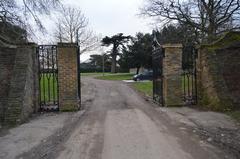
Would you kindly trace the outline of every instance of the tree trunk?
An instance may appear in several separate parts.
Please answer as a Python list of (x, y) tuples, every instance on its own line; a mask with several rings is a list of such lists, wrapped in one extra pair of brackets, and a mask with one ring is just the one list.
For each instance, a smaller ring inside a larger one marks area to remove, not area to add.
[(111, 54), (112, 58), (111, 71), (111, 73), (116, 73), (116, 65), (117, 51), (117, 46), (114, 44), (112, 52), (112, 56)]
[(116, 55), (112, 55), (112, 60), (111, 69), (111, 73), (116, 73)]
[(140, 67), (137, 67), (137, 71), (136, 74), (139, 74)]
[(216, 34), (212, 31), (211, 30), (206, 34), (208, 34), (207, 37), (207, 42), (210, 43), (211, 43), (216, 40)]
[(208, 33), (207, 32), (208, 36), (208, 40), (207, 38), (208, 42), (213, 42), (215, 40), (216, 36), (216, 29), (217, 31), (216, 27), (217, 28), (212, 12), (209, 16), (209, 20)]

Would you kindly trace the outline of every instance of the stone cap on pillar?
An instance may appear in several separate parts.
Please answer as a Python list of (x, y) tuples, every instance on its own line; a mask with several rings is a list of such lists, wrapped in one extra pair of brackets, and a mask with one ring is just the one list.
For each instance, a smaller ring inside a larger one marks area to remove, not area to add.
[(163, 48), (182, 48), (184, 46), (181, 44), (177, 43), (173, 44), (170, 43), (162, 45)]
[(65, 47), (63, 48), (70, 47), (77, 47), (78, 46), (77, 43), (64, 43), (60, 42), (62, 43), (57, 43), (57, 46), (60, 47)]
[(34, 47), (34, 48), (38, 46), (36, 43), (30, 42), (25, 43), (17, 44), (17, 47), (20, 48), (25, 47), (23, 48), (27, 47), (31, 47), (29, 48), (33, 47)]

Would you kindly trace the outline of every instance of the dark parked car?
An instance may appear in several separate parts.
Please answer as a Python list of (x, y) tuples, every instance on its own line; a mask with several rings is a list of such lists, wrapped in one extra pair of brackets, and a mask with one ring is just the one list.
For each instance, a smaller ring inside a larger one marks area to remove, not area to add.
[(147, 80), (153, 80), (153, 72), (151, 71), (148, 71), (144, 72), (140, 74), (134, 75), (133, 78), (134, 81)]

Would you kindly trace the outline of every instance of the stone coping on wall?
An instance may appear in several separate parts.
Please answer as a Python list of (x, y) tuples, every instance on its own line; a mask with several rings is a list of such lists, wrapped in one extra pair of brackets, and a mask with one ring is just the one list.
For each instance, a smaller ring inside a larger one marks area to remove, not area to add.
[(0, 41), (0, 47), (5, 48), (21, 48), (25, 47), (23, 48), (30, 47), (37, 47), (37, 44), (35, 43), (30, 42), (26, 43), (20, 43), (16, 44), (10, 43), (6, 43), (4, 40), (3, 42), (1, 38)]
[(0, 47), (7, 48), (17, 48), (17, 46), (15, 44), (11, 43), (10, 43), (3, 38), (2, 38), (0, 34)]
[(233, 45), (239, 42), (240, 42), (240, 31), (229, 31), (231, 32), (227, 32), (221, 37), (217, 40), (209, 44), (203, 44), (198, 46), (198, 48), (211, 48), (215, 49), (224, 48), (231, 47), (231, 45)]
[(8, 44), (7, 44), (0, 40), (0, 47), (5, 48), (17, 48), (17, 46), (16, 45)]
[(35, 46), (36, 48), (37, 44), (36, 43), (30, 42), (16, 43), (11, 42), (7, 40), (2, 36), (0, 34), (0, 46), (4, 48), (19, 48), (28, 46), (32, 46), (30, 47)]
[(15, 45), (19, 48), (25, 47), (23, 48), (30, 47), (37, 47), (38, 45), (37, 44), (32, 42), (28, 42), (28, 43), (19, 44)]
[(161, 46), (164, 48), (182, 48), (184, 46), (181, 44), (175, 43), (177, 44), (165, 44)]

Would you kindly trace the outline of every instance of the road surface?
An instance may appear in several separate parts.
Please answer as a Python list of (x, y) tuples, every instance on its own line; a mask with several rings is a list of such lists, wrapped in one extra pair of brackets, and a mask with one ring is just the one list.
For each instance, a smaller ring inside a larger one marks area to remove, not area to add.
[(163, 113), (159, 113), (153, 105), (148, 102), (123, 82), (113, 81), (96, 80), (91, 77), (84, 77), (83, 80), (84, 85), (83, 92), (83, 100), (87, 102), (85, 107), (86, 113), (81, 122), (72, 133), (68, 140), (63, 144), (63, 148), (56, 157), (59, 159), (218, 159), (225, 158), (225, 155), (218, 149), (201, 140), (189, 130), (179, 123), (174, 122)]
[[(52, 135), (36, 146), (16, 157), (18, 158), (25, 159), (75, 159), (216, 159), (233, 158), (223, 151), (209, 144), (206, 140), (202, 140), (190, 127), (169, 117), (166, 113), (159, 111), (158, 107), (146, 100), (125, 83), (121, 81), (107, 81), (94, 79), (93, 77), (83, 77), (83, 87), (82, 96), (85, 113), (81, 115), (76, 114), (64, 121), (64, 126)], [(12, 140), (9, 136), (6, 142)], [(26, 140), (30, 143), (32, 140)], [(59, 116), (61, 120), (61, 112)], [(9, 145), (7, 150), (11, 148)]]

